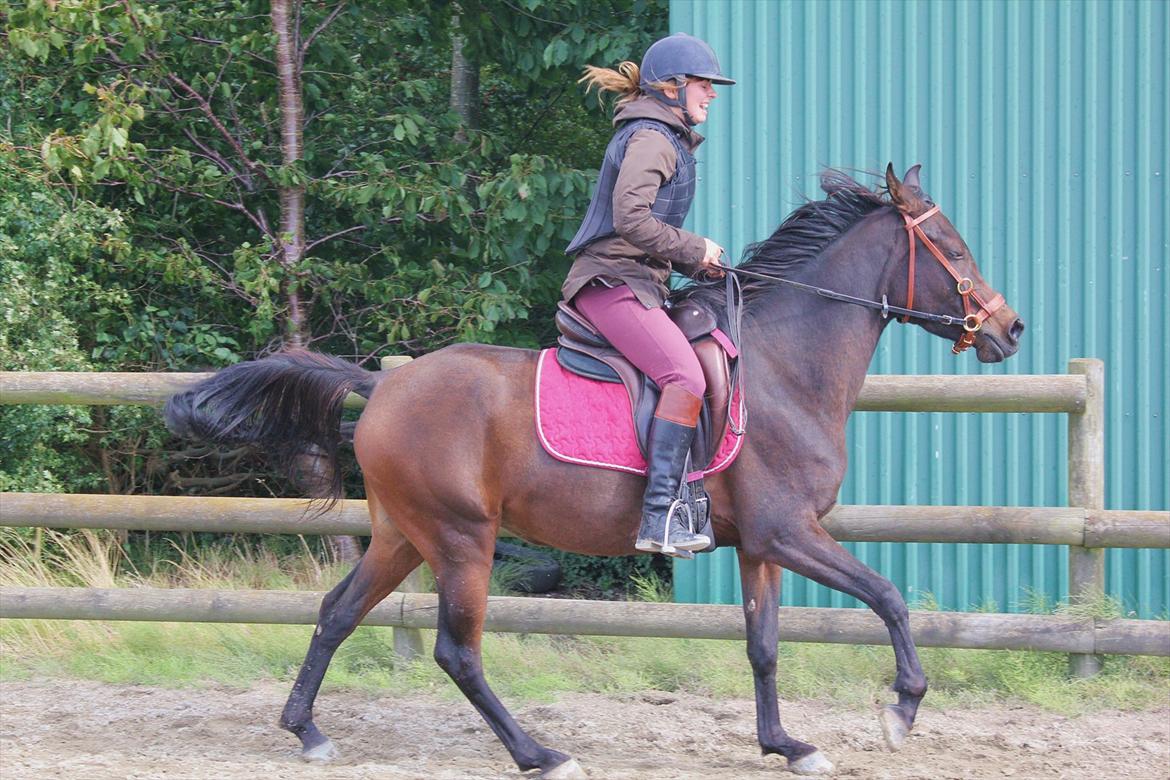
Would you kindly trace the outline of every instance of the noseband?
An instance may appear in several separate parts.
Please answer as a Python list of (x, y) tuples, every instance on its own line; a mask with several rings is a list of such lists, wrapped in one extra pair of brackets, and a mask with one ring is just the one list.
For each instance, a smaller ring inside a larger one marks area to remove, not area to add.
[[(914, 301), (917, 237), (952, 277), (956, 282), (956, 289), (962, 300), (964, 312), (962, 323), (964, 332), (952, 347), (953, 354), (959, 354), (974, 345), (976, 332), (981, 331), (982, 324), (1006, 303), (1002, 294), (998, 293), (986, 303), (976, 290), (971, 279), (960, 274), (937, 247), (925, 234), (920, 225), (941, 210), (935, 205), (915, 219), (903, 213), (909, 244), (908, 293), (906, 308), (913, 310)], [(973, 311), (972, 299), (980, 305), (978, 311)], [(901, 322), (906, 323), (912, 315), (902, 315)]]

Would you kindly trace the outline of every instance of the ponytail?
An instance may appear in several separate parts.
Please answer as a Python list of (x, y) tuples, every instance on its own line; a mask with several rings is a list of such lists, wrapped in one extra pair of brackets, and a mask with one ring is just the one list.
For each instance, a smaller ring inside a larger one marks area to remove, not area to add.
[[(595, 87), (599, 94), (606, 92), (613, 92), (618, 94), (617, 106), (621, 106), (645, 94), (640, 85), (640, 69), (638, 64), (631, 61), (622, 61), (616, 69), (604, 68), (588, 65), (584, 68), (584, 74), (577, 82), (586, 84), (586, 92)], [(647, 85), (654, 89), (660, 90), (664, 87), (677, 87), (676, 83), (667, 82)]]

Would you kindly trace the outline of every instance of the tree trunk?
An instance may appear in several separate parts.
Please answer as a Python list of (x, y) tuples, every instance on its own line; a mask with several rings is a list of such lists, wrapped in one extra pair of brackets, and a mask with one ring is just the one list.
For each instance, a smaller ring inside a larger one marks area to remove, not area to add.
[(457, 5), (452, 23), (452, 54), (450, 107), (462, 120), (462, 127), (456, 132), (455, 139), (465, 144), (468, 139), (466, 130), (478, 128), (479, 78), (479, 68), (478, 63), (468, 58), (465, 49), (466, 40), (460, 31), (460, 16)]
[[(271, 20), (276, 39), (275, 61), (279, 96), (283, 175), (278, 184), (280, 208), (279, 260), (288, 272), (298, 268), (305, 256), (305, 188), (299, 167), (303, 157), (303, 129), (304, 115), (301, 78), (301, 38), (300, 34), (301, 0), (271, 0)], [(287, 344), (302, 348), (308, 341), (308, 328), (300, 296), (299, 274), (286, 273), (285, 293), (288, 306)], [(301, 455), (301, 485), (307, 494), (314, 497), (322, 495), (334, 476), (325, 471), (316, 451)], [(329, 536), (328, 541), (335, 555), (343, 560), (355, 561), (362, 556), (361, 543), (353, 536)]]
[[(303, 108), (298, 46), (299, 34), (300, 0), (271, 0), (271, 19), (276, 38), (276, 64), (280, 111), (282, 162), (285, 173), (279, 184), (280, 220), (279, 245), (277, 256), (286, 270), (297, 268), (303, 259), (305, 251), (304, 224), (304, 203), (305, 189), (298, 170), (303, 154)], [(286, 274), (285, 292), (288, 308), (288, 324), (286, 336), (292, 346), (301, 347), (307, 343), (307, 328), (297, 279)], [(297, 172), (290, 180), (289, 174)]]

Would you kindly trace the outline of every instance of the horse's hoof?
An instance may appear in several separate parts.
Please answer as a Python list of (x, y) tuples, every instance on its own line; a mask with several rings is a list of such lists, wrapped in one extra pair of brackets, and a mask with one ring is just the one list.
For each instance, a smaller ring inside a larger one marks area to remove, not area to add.
[(807, 776), (828, 775), (834, 770), (834, 765), (818, 750), (795, 761), (789, 761), (788, 769), (795, 774)]
[(892, 753), (899, 750), (910, 730), (896, 707), (892, 706), (886, 706), (879, 712), (879, 719), (887, 747)]
[(301, 756), (303, 760), (314, 763), (326, 763), (331, 761), (339, 756), (339, 752), (334, 745), (331, 740), (326, 739), (325, 741), (311, 748), (306, 748), (302, 751)]
[(587, 780), (588, 776), (582, 769), (576, 760), (570, 759), (549, 770), (542, 772), (539, 777), (543, 780)]

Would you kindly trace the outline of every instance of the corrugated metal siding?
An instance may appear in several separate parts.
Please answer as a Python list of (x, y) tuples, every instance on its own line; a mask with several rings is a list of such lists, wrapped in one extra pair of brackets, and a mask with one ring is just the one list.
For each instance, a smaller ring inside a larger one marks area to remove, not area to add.
[[(911, 326), (891, 327), (881, 344), (870, 373), (1062, 373), (1071, 357), (1100, 357), (1107, 370), (1107, 507), (1160, 509), (1170, 508), (1170, 482), (1167, 478), (1170, 293), (1166, 265), (1168, 237), (1168, 4), (1161, 2), (843, 2), (673, 0), (671, 30), (692, 32), (711, 43), (738, 86), (724, 87), (703, 130), (709, 139), (699, 152), (701, 183), (691, 227), (723, 243), (735, 257), (748, 242), (767, 236), (804, 196), (819, 197), (815, 177), (821, 165), (876, 171), (922, 162), (924, 185), (964, 235), (988, 280), (1001, 290), (1029, 324), (1018, 356), (999, 366), (980, 366), (972, 356), (952, 357), (945, 343)], [(854, 415), (849, 436), (851, 466), (840, 497), (843, 503), (963, 505), (1063, 505), (1067, 497), (1066, 418), (1062, 415), (864, 414)], [(1061, 601), (1067, 592), (1067, 550), (1056, 546), (849, 544), (860, 558), (895, 581), (912, 602), (926, 594), (948, 609), (1026, 610), (1038, 601)], [(1140, 617), (1165, 617), (1170, 611), (1170, 551), (1111, 550), (1107, 558), (1107, 589)], [(675, 568), (678, 601), (739, 602), (735, 554), (721, 551)], [(785, 572), (784, 604), (848, 606), (857, 603)]]

